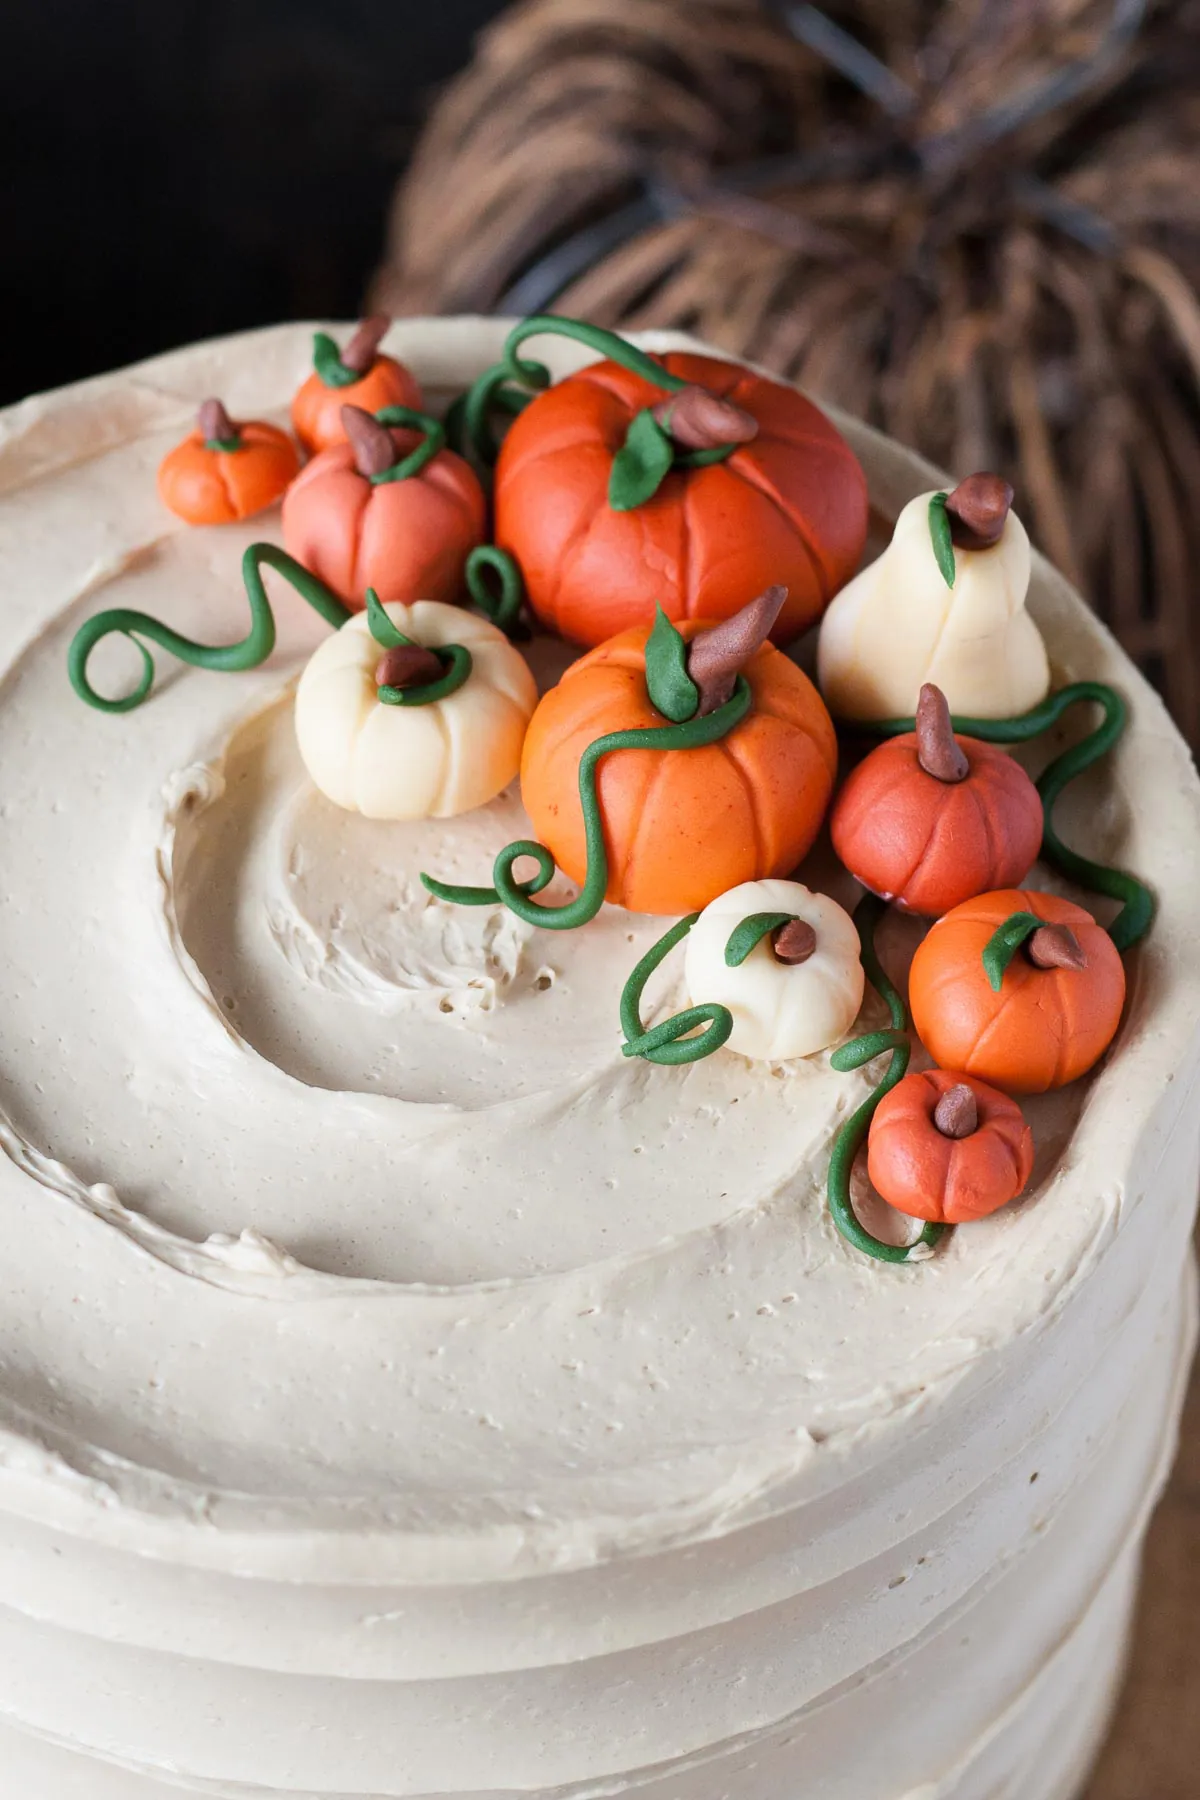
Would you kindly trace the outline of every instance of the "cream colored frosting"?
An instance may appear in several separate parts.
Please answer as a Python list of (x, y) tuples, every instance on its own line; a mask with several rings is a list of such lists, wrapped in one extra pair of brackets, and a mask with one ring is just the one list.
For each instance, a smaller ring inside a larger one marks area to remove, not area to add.
[[(0, 1189), (7, 1295), (0, 1317), (0, 1777), (27, 1800), (152, 1800), (180, 1791), (250, 1800), (631, 1796), (631, 1800), (983, 1800), (1066, 1796), (1093, 1742), (1116, 1667), (1140, 1532), (1169, 1448), (1192, 1326), (1186, 1248), (1196, 1186), (1199, 795), (1188, 757), (1159, 703), (1061, 582), (1035, 558), (1030, 603), (1059, 679), (1113, 678), (1133, 700), (1133, 728), (1110, 769), (1089, 775), (1061, 808), (1064, 835), (1138, 870), (1161, 896), (1155, 934), (1130, 960), (1130, 1008), (1113, 1054), (1086, 1085), (1029, 1104), (1040, 1150), (1030, 1197), (901, 1271), (864, 1261), (831, 1228), (821, 1196), (830, 1137), (869, 1082), (813, 1061), (754, 1064), (730, 1052), (675, 1070), (622, 1058), (615, 999), (625, 975), (663, 926), (609, 910), (581, 933), (535, 932), (498, 909), (452, 910), (424, 895), (419, 870), (473, 882), (526, 823), (513, 793), (451, 820), (378, 824), (330, 805), (307, 781), (292, 728), (294, 677), (327, 629), (272, 577), (281, 635), (270, 665), (238, 678), (161, 664), (154, 699), (128, 717), (101, 716), (71, 698), (63, 663), (71, 631), (100, 606), (139, 606), (211, 641), (245, 630), (238, 559), (278, 518), (194, 532), (160, 510), (153, 469), (209, 392), (237, 413), (281, 418), (308, 362), (308, 331), (293, 326), (193, 349), (15, 408), (0, 421), (0, 936), (4, 944)], [(496, 354), (504, 328), (492, 321), (411, 321), (390, 337), (437, 405)], [(847, 422), (885, 513), (934, 480), (914, 459)], [(662, 1017), (685, 1000), (678, 956), (650, 984), (647, 1013)], [(138, 665), (119, 641), (96, 656), (95, 680), (118, 689)], [(893, 920), (883, 948), (898, 970), (920, 926)], [(818, 857), (804, 875), (849, 902)], [(543, 679), (562, 652), (535, 647)]]
[(822, 693), (835, 717), (858, 720), (914, 716), (922, 684), (932, 682), (943, 691), (953, 713), (976, 718), (1006, 718), (1026, 712), (1046, 697), (1051, 679), (1047, 653), (1037, 624), (1025, 608), (1032, 571), (1029, 539), (1019, 516), (1010, 510), (997, 543), (982, 550), (955, 549), (955, 582), (949, 586), (935, 556), (928, 518), (932, 490), (915, 495), (901, 510), (889, 545), (834, 598), (821, 623), (818, 642), (818, 677)]

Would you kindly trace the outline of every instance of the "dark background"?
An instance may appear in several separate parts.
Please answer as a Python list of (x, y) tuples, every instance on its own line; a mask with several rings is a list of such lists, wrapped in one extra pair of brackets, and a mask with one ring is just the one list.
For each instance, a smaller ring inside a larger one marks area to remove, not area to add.
[(473, 34), (502, 8), (502, 0), (157, 0), (18, 0), (5, 8), (0, 60), (0, 402), (125, 363), (180, 343), (281, 318), (354, 315), (380, 250), (388, 201), (437, 87), (469, 58)]

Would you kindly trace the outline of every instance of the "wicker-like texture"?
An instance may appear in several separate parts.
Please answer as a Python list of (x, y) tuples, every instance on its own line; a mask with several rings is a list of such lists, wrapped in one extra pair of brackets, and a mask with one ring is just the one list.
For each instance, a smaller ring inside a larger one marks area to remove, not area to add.
[(824, 9), (751, 0), (522, 0), (481, 38), (475, 62), (442, 97), (396, 205), (388, 255), (373, 300), (396, 311), (562, 310), (612, 324), (678, 326), (777, 369), (920, 449), (958, 476), (989, 466), (1010, 476), (1038, 543), (1089, 597), (1160, 686), (1193, 743), (1200, 742), (1200, 627), (1192, 646), (1200, 535), (1200, 0), (829, 0)]

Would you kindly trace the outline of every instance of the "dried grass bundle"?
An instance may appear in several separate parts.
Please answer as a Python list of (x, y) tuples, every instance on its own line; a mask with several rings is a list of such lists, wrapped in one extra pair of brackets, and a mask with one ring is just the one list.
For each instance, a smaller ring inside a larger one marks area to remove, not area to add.
[(1200, 0), (829, 0), (824, 9), (746, 0), (522, 0), (482, 38), (475, 63), (438, 106), (396, 208), (390, 254), (373, 298), (394, 310), (562, 310), (611, 324), (679, 326), (769, 365), (917, 447), (958, 476), (989, 465), (1011, 476), (1039, 544), (1080, 585), (1159, 684), (1194, 743), (1200, 741), (1200, 642), (1192, 648), (1193, 589), (1200, 551)]

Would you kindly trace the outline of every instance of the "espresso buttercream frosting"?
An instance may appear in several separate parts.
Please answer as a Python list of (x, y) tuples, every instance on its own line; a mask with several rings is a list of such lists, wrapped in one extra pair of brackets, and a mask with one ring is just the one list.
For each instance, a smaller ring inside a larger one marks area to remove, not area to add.
[[(1119, 1664), (1142, 1527), (1168, 1461), (1193, 1323), (1187, 1241), (1197, 1184), (1200, 803), (1189, 757), (1158, 701), (1076, 597), (1035, 554), (1029, 603), (1056, 680), (1110, 680), (1132, 703), (1130, 732), (1059, 806), (1064, 838), (1147, 879), (1160, 904), (1153, 934), (1127, 958), (1129, 1003), (1114, 1049), (1087, 1081), (1027, 1103), (1039, 1150), (1028, 1197), (900, 1269), (863, 1260), (835, 1232), (823, 1201), (831, 1138), (871, 1085), (828, 1059), (753, 1063), (729, 1051), (677, 1069), (623, 1057), (616, 997), (664, 922), (607, 908), (585, 930), (550, 934), (495, 908), (457, 909), (427, 894), (418, 874), (485, 883), (498, 848), (529, 833), (516, 789), (460, 817), (386, 824), (335, 808), (307, 779), (292, 721), (298, 671), (329, 629), (269, 575), (280, 642), (262, 669), (234, 676), (161, 662), (152, 699), (120, 718), (81, 706), (66, 683), (66, 645), (99, 607), (139, 607), (210, 643), (245, 631), (240, 555), (279, 518), (193, 531), (162, 510), (153, 473), (206, 396), (279, 423), (309, 364), (311, 331), (289, 326), (192, 348), (10, 409), (0, 425), (0, 1071), (0, 1211), (6, 1278), (0, 1328), (0, 1785), (27, 1800), (318, 1800), (727, 1800), (1066, 1800), (1092, 1752)], [(500, 351), (502, 323), (406, 321), (387, 338), (437, 411)], [(937, 475), (862, 426), (839, 418), (888, 521)], [(92, 660), (95, 685), (115, 695), (138, 679), (137, 651), (113, 639)], [(646, 990), (648, 1019), (688, 1004), (680, 956)], [(799, 877), (850, 906), (855, 889), (819, 850)], [(898, 974), (923, 927), (893, 917), (879, 942)], [(545, 639), (529, 655), (544, 685), (572, 653)], [(561, 371), (586, 354), (556, 343), (546, 356)]]

